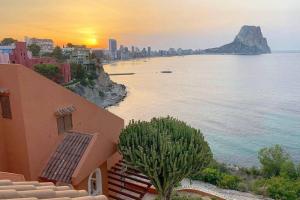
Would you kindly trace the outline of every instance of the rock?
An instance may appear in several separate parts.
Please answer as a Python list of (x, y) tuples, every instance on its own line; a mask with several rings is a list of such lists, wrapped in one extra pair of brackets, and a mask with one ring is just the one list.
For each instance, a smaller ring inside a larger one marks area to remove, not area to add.
[(262, 54), (271, 53), (271, 50), (269, 46), (268, 47), (267, 39), (263, 37), (263, 35), (260, 27), (252, 26), (248, 26), (244, 25), (241, 29), (239, 33), (235, 38), (233, 42), (217, 48), (213, 48), (204, 50), (204, 53), (213, 54), (230, 54), (251, 55), (255, 55)]
[(161, 71), (161, 73), (172, 73), (172, 71), (166, 70), (165, 71)]
[(122, 101), (126, 96), (127, 94), (126, 87), (125, 85), (116, 83), (111, 80), (108, 74), (104, 71), (103, 67), (101, 67), (98, 73), (98, 79), (94, 80), (96, 84), (92, 87), (88, 86), (84, 86), (78, 83), (74, 85), (70, 86), (69, 85), (70, 89), (79, 95), (82, 96), (91, 102), (94, 103), (99, 106), (105, 108), (110, 106), (115, 105)]

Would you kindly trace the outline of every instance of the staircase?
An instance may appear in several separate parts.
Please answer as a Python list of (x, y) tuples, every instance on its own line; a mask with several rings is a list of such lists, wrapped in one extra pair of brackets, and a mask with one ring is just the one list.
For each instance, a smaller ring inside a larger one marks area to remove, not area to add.
[(109, 194), (109, 198), (111, 199), (120, 200), (141, 200), (148, 191), (149, 189), (152, 185), (150, 182), (149, 178), (142, 174), (138, 171), (132, 168), (125, 165), (124, 161), (121, 160), (114, 166), (108, 171)]

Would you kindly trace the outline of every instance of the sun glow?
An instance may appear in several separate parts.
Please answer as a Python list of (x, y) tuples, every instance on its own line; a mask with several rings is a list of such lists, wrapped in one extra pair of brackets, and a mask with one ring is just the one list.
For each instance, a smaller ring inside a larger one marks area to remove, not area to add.
[(98, 40), (95, 38), (88, 38), (86, 41), (87, 45), (92, 46), (96, 46), (98, 44)]

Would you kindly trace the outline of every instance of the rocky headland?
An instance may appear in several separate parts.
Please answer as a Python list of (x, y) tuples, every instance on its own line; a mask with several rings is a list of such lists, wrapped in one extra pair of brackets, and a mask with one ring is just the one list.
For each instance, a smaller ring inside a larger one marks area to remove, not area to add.
[(99, 106), (105, 108), (110, 106), (115, 105), (122, 101), (126, 97), (127, 93), (126, 87), (125, 85), (116, 83), (111, 80), (109, 76), (104, 70), (102, 66), (100, 66), (97, 70), (97, 72), (98, 78), (94, 80), (95, 83), (93, 87), (89, 86), (84, 86), (80, 84), (80, 82), (76, 83), (72, 85), (68, 86), (72, 91), (82, 96), (91, 102), (94, 103)]
[(268, 45), (267, 40), (263, 35), (260, 27), (258, 26), (250, 26), (244, 25), (241, 29), (237, 36), (235, 37), (234, 41), (228, 44), (216, 48), (212, 48), (204, 50), (204, 53), (209, 54), (229, 54), (248, 55), (255, 55), (271, 53), (271, 49)]

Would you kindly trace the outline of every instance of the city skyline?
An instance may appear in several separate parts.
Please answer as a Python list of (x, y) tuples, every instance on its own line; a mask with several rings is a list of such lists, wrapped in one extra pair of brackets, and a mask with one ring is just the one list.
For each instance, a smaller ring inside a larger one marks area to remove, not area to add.
[(213, 1), (201, 0), (173, 1), (172, 5), (177, 6), (169, 6), (170, 1), (138, 1), (134, 0), (129, 4), (119, 0), (111, 1), (79, 0), (75, 2), (68, 0), (58, 1), (24, 0), (20, 1), (14, 0), (1, 0), (0, 17), (0, 24), (4, 27), (0, 31), (0, 38), (11, 36), (19, 40), (23, 40), (25, 36), (53, 39), (56, 44), (62, 45), (68, 42), (76, 44), (84, 44), (90, 47), (108, 48), (108, 38), (117, 39), (119, 44), (127, 46), (150, 46), (154, 49), (166, 49), (170, 47), (179, 48), (203, 49), (211, 47), (219, 46), (232, 40), (242, 25), (247, 24), (260, 26), (272, 49), (277, 50), (300, 50), (300, 29), (296, 19), (300, 18), (300, 3), (295, 0), (280, 1), (258, 0), (243, 2), (235, 0), (222, 1), (218, 0)]

